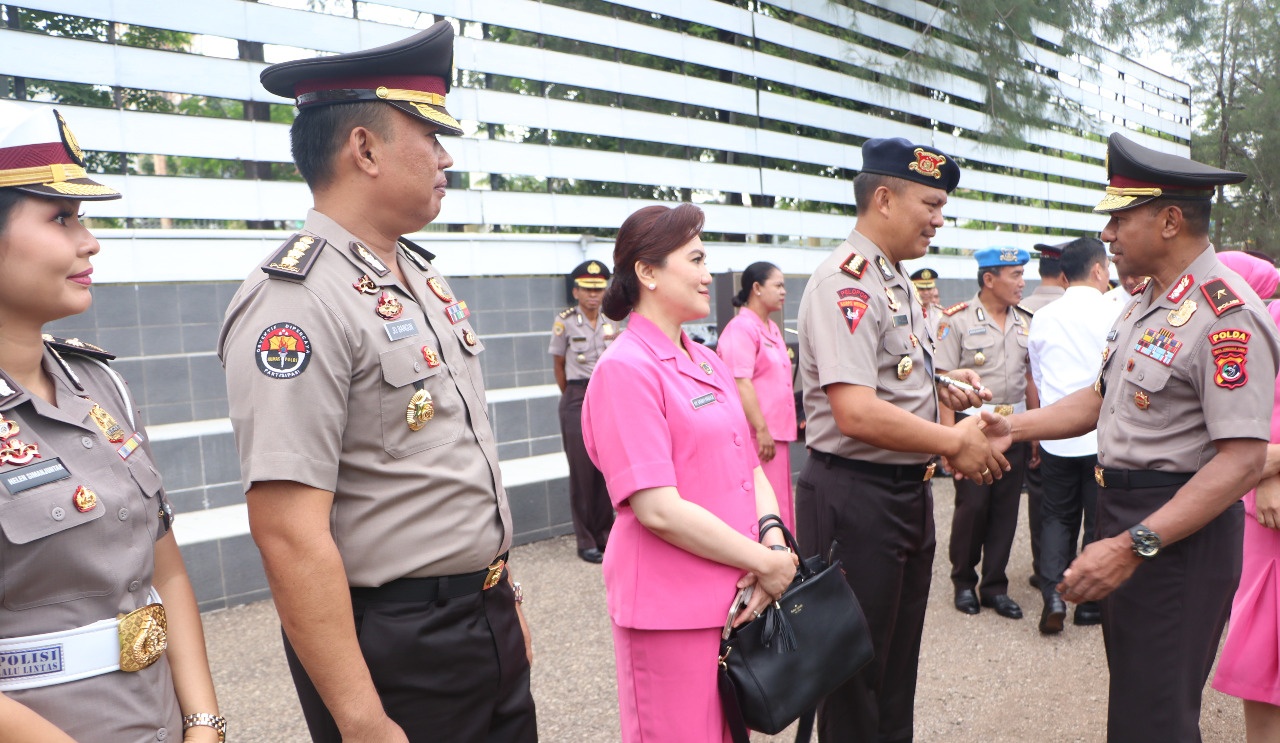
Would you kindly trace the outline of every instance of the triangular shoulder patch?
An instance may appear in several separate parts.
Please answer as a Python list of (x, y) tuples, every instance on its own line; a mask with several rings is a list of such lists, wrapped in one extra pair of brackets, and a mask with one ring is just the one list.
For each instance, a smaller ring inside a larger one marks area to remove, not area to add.
[(1200, 287), (1203, 294), (1210, 303), (1211, 307), (1217, 316), (1221, 316), (1229, 310), (1245, 303), (1231, 288), (1223, 278), (1216, 278), (1207, 282)]
[(856, 279), (861, 279), (866, 269), (869, 261), (855, 251), (849, 255), (845, 262), (841, 266), (842, 271)]
[(948, 316), (952, 316), (962, 311), (968, 307), (968, 302), (962, 302), (946, 308), (942, 310), (943, 314)]
[(287, 240), (267, 262), (261, 269), (274, 278), (305, 280), (307, 274), (313, 265), (316, 258), (326, 244), (324, 238), (304, 233), (296, 233)]
[(103, 361), (109, 361), (115, 359), (115, 355), (96, 345), (82, 341), (77, 338), (63, 338), (45, 334), (41, 337), (47, 345), (60, 352), (69, 353), (75, 353), (96, 358)]

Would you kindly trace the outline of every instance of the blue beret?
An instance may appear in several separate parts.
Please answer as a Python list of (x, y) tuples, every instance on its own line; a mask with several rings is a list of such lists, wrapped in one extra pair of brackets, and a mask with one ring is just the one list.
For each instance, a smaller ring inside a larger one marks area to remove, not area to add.
[(1026, 265), (1030, 258), (1028, 251), (1022, 249), (1010, 247), (990, 247), (975, 251), (974, 256), (978, 263), (979, 268)]
[(949, 193), (955, 189), (960, 177), (960, 170), (954, 159), (934, 148), (915, 144), (903, 138), (874, 138), (866, 141), (862, 148), (863, 163), (861, 172), (893, 176), (944, 190)]

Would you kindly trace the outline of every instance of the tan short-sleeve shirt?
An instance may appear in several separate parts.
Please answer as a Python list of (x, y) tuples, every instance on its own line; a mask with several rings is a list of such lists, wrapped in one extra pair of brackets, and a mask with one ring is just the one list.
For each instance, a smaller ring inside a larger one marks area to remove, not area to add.
[(902, 267), (892, 265), (876, 245), (855, 230), (813, 273), (802, 296), (798, 321), (800, 340), (800, 370), (807, 421), (806, 440), (810, 448), (841, 457), (890, 464), (920, 464), (931, 459), (927, 454), (883, 450), (839, 433), (824, 387), (838, 382), (875, 388), (877, 397), (931, 422), (938, 422), (936, 391), (933, 381), (933, 341), (929, 324)]
[[(0, 372), (0, 546), (0, 637), (11, 638), (73, 629), (131, 612), (149, 603), (154, 567), (154, 544), (168, 532), (170, 511), (145, 432), (131, 424), (128, 406), (107, 371), (78, 353), (62, 352), (65, 368), (47, 348), (42, 366), (55, 385), (57, 406), (49, 404)], [(158, 740), (157, 735), (181, 738), (181, 715), (166, 656), (137, 673), (113, 672), (65, 684), (2, 692), (32, 709), (78, 740)], [(50, 670), (53, 665), (18, 654), (3, 658), (0, 667), (10, 679)]]
[(1269, 439), (1280, 345), (1274, 324), (1260, 299), (1238, 275), (1221, 265), (1211, 246), (1188, 267), (1182, 277), (1159, 295), (1151, 284), (1130, 302), (1109, 335), (1099, 385), (1105, 391), (1098, 426), (1098, 459), (1107, 468), (1180, 472), (1196, 472), (1216, 454), (1214, 440), (1237, 438)]
[[(960, 368), (972, 369), (980, 375), (983, 386), (993, 393), (992, 405), (1024, 403), (1026, 396), (1026, 374), (1029, 362), (1028, 345), (1031, 313), (1016, 307), (1007, 307), (1003, 330), (975, 295), (971, 300), (945, 310), (939, 326), (936, 361), (938, 369), (948, 371)], [(942, 323), (946, 324), (946, 333), (941, 333)]]
[(619, 333), (619, 324), (599, 313), (594, 325), (575, 305), (557, 313), (553, 322), (549, 353), (554, 356), (565, 357), (565, 372), (567, 380), (582, 380), (589, 379), (599, 357)]
[[(326, 242), (312, 256), (304, 277), (280, 279), (258, 270), (245, 281), (229, 305), (218, 349), (226, 370), (232, 421), (246, 490), (258, 481), (289, 480), (335, 493), (330, 525), (352, 586), (377, 586), (398, 578), (452, 575), (480, 570), (511, 545), (511, 519), (486, 406), (479, 357), (484, 347), (466, 317), (470, 311), (425, 257), (403, 245), (397, 252), (398, 264), (409, 285), (404, 287), (358, 239), (327, 216), (312, 210), (303, 232)], [(430, 395), (431, 415), (418, 405), (419, 431), (409, 427), (410, 407), (419, 389)]]

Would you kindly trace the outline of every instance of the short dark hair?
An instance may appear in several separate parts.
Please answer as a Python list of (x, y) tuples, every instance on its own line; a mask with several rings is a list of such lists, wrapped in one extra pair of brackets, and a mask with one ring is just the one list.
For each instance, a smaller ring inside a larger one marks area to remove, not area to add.
[(1060, 258), (1049, 258), (1042, 255), (1039, 260), (1038, 265), (1039, 276), (1043, 279), (1054, 278), (1061, 276), (1064, 272)]
[(775, 264), (764, 261), (759, 261), (749, 265), (742, 273), (740, 278), (741, 286), (740, 291), (734, 296), (732, 303), (734, 307), (741, 307), (746, 305), (753, 287), (757, 283), (764, 284), (774, 272), (780, 270)]
[(700, 234), (704, 225), (705, 215), (699, 207), (689, 203), (682, 203), (674, 207), (656, 205), (643, 208), (630, 215), (622, 224), (615, 241), (613, 277), (602, 300), (602, 309), (606, 316), (616, 321), (622, 321), (634, 308), (640, 297), (640, 283), (635, 268), (637, 261), (660, 267), (665, 264), (668, 255)]
[(992, 274), (999, 275), (999, 269), (1003, 266), (988, 266), (986, 267), (980, 267), (977, 276), (977, 280), (980, 288), (985, 288), (984, 276), (988, 274)]
[(873, 195), (879, 187), (884, 186), (888, 188), (895, 194), (900, 193), (906, 181), (897, 177), (874, 173), (861, 172), (853, 180), (856, 209), (858, 213), (870, 208)]
[(7, 228), (8, 222), (13, 211), (27, 196), (27, 194), (15, 188), (0, 188), (0, 235), (3, 235)]
[(1106, 260), (1106, 250), (1104, 245), (1099, 239), (1092, 237), (1082, 237), (1071, 242), (1063, 250), (1061, 260), (1063, 274), (1069, 282), (1078, 282), (1086, 279), (1094, 265), (1104, 265)]
[(1207, 200), (1182, 199), (1162, 197), (1156, 199), (1149, 204), (1154, 213), (1168, 207), (1173, 206), (1178, 207), (1182, 213), (1185, 224), (1189, 233), (1195, 236), (1206, 236), (1209, 232), (1212, 202)]
[(364, 127), (387, 139), (392, 136), (391, 107), (384, 103), (374, 101), (316, 106), (302, 109), (295, 118), (290, 131), (292, 156), (299, 172), (313, 191), (329, 185), (334, 176), (334, 158), (354, 127)]

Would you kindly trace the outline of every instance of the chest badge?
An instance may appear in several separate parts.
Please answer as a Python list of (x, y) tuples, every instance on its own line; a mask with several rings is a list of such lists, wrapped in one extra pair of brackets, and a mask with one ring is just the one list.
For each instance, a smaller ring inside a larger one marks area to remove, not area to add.
[(580, 363), (586, 363), (586, 355), (582, 353), (576, 354), (576, 361)]
[(407, 407), (406, 420), (408, 427), (413, 431), (421, 430), (434, 416), (435, 411), (431, 394), (424, 389), (418, 389), (412, 396)]
[(0, 463), (19, 465), (25, 464), (40, 456), (37, 443), (27, 444), (16, 438), (12, 438), (6, 441), (0, 451)]
[(713, 375), (713, 369), (709, 363), (704, 361), (699, 364), (699, 367), (708, 375)]
[(429, 368), (434, 368), (440, 365), (441, 362), (437, 351), (429, 346), (424, 345), (421, 350), (424, 358)]
[(403, 306), (398, 299), (384, 291), (379, 298), (377, 306), (375, 311), (378, 316), (386, 320), (393, 320), (399, 318), (403, 311)]
[(475, 334), (471, 329), (466, 329), (463, 334), (463, 339), (465, 344), (470, 347), (477, 346), (478, 340)]
[(445, 307), (445, 313), (451, 324), (456, 324), (466, 319), (470, 315), (469, 310), (465, 301), (460, 301)]
[(451, 303), (455, 300), (453, 296), (438, 277), (431, 277), (426, 280), (428, 288), (442, 301), (446, 303)]
[(367, 274), (361, 276), (357, 281), (353, 283), (353, 288), (361, 294), (373, 296), (378, 293), (378, 287)]
[(974, 356), (974, 361), (975, 365), (980, 366), (985, 365), (986, 361), (986, 355), (981, 351), (977, 351)]
[(1186, 299), (1178, 308), (1170, 311), (1167, 317), (1168, 323), (1174, 327), (1180, 327), (1186, 325), (1198, 308), (1194, 299)]
[(899, 380), (905, 380), (911, 373), (913, 369), (913, 360), (908, 356), (903, 356), (898, 363), (896, 369), (896, 373)]
[(0, 440), (7, 440), (18, 434), (20, 430), (19, 424), (15, 421), (4, 418), (0, 415)]
[(111, 443), (119, 443), (123, 441), (125, 437), (125, 432), (115, 419), (103, 408), (95, 402), (89, 413), (90, 417)]
[(85, 513), (94, 509), (98, 503), (98, 499), (95, 492), (87, 487), (83, 486), (78, 486), (75, 491), (73, 498), (73, 503), (77, 511), (81, 513)]
[(888, 299), (888, 305), (891, 311), (896, 311), (900, 308), (900, 304), (897, 299), (893, 290), (892, 287), (887, 286), (883, 288)]

